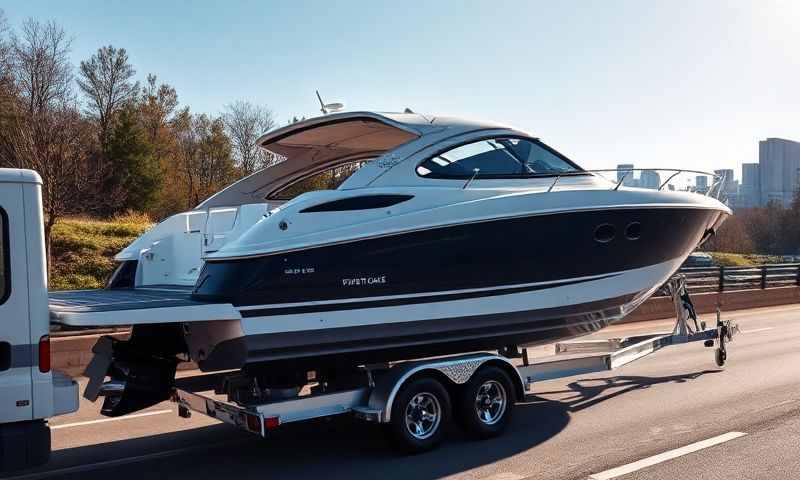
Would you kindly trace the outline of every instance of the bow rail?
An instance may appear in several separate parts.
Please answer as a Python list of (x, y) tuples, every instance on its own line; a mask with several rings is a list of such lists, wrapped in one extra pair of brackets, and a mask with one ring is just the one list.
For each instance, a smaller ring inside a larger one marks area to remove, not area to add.
[[(684, 174), (704, 175), (712, 178), (705, 191), (699, 191), (695, 189), (694, 193), (702, 194), (720, 200), (724, 192), (725, 176), (714, 173), (697, 170), (665, 168), (618, 168), (616, 169), (598, 169), (586, 170), (575, 172), (566, 172), (556, 175), (553, 181), (547, 190), (549, 192), (553, 190), (561, 178), (590, 174), (602, 177), (607, 180), (613, 183), (612, 190), (616, 191), (625, 184), (625, 180), (632, 176), (633, 172), (640, 172), (666, 172), (668, 177), (663, 182), (659, 174), (658, 187), (652, 189), (660, 191), (667, 187), (673, 179), (679, 175)], [(615, 173), (617, 178), (611, 179), (603, 174)], [(688, 189), (680, 191), (693, 191)]]

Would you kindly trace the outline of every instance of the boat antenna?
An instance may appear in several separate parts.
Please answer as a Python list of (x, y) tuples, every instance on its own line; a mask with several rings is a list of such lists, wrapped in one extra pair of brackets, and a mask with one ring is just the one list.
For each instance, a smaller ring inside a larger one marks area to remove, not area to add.
[(322, 99), (318, 90), (316, 90), (316, 95), (319, 101), (321, 107), (321, 111), (323, 114), (324, 115), (328, 113), (325, 107), (325, 105)]
[(323, 115), (327, 115), (329, 113), (334, 113), (344, 109), (345, 105), (340, 102), (324, 103), (318, 90), (316, 90), (316, 95), (320, 104)]

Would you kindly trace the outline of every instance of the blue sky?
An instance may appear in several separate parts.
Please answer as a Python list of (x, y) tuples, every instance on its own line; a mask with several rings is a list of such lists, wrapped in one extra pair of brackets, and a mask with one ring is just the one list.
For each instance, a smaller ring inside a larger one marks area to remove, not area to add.
[(348, 108), (398, 111), (408, 107), (421, 112), (453, 114), (501, 121), (534, 133), (587, 168), (602, 168), (630, 162), (642, 167), (721, 168), (757, 161), (757, 141), (769, 136), (800, 140), (800, 3), (759, 1), (611, 1), (517, 2), (373, 1), (309, 2), (69, 1), (3, 0), (0, 5), (14, 27), (27, 17), (57, 20), (74, 38), (72, 53), (75, 65), (106, 43), (127, 49), (141, 79), (151, 72), (176, 87), (181, 101), (197, 112), (218, 113), (225, 104), (242, 98), (271, 107), (281, 124), (294, 115), (314, 116), (319, 112), (314, 90), (319, 89), (328, 101), (342, 100)]

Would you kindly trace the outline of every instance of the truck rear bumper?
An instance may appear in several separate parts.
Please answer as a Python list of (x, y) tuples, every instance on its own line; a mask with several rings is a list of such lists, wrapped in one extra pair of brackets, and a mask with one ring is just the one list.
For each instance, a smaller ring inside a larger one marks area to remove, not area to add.
[(79, 394), (78, 383), (70, 377), (61, 372), (53, 371), (52, 375), (53, 391), (53, 402), (54, 416), (70, 413), (77, 411), (79, 406)]

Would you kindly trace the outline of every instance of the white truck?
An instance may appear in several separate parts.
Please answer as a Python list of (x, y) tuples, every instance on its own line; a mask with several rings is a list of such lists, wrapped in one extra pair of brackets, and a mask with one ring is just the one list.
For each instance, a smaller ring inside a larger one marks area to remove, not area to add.
[[(442, 440), (446, 423), (452, 419), (475, 437), (484, 438), (500, 435), (508, 422), (516, 400), (520, 400), (536, 381), (614, 369), (670, 345), (699, 341), (716, 348), (716, 361), (721, 366), (726, 360), (726, 344), (737, 328), (719, 319), (712, 329), (698, 323), (681, 278), (676, 277), (666, 286), (676, 306), (677, 322), (672, 332), (624, 338), (556, 344), (555, 360), (529, 361), (527, 350), (475, 353), (386, 364), (365, 366), (355, 375), (337, 383), (321, 381), (304, 391), (266, 392), (242, 371), (213, 373), (184, 380), (174, 380), (174, 368), (181, 356), (149, 357), (137, 365), (138, 344), (102, 338), (94, 348), (95, 358), (86, 370), (90, 380), (84, 396), (92, 400), (104, 395), (104, 415), (123, 415), (168, 398), (176, 403), (179, 416), (188, 417), (195, 411), (264, 437), (282, 424), (347, 413), (367, 421), (387, 424), (387, 429), (403, 449), (414, 452), (432, 449)], [(0, 471), (23, 468), (47, 462), (50, 451), (49, 418), (78, 410), (78, 385), (73, 379), (50, 369), (49, 321), (63, 317), (64, 294), (48, 295), (40, 176), (31, 170), (0, 169)], [(137, 326), (180, 321), (181, 307), (148, 309), (133, 306), (129, 311), (117, 307), (110, 315), (119, 318), (137, 318)], [(157, 351), (158, 336), (143, 335), (136, 340)], [(77, 292), (79, 300), (107, 294), (101, 292)], [(162, 361), (170, 368), (156, 369), (154, 361)], [(107, 292), (113, 297), (126, 297), (124, 293)], [(136, 375), (118, 375), (137, 369)], [(117, 298), (123, 306), (129, 303), (125, 298)], [(453, 404), (471, 408), (452, 408)]]
[(78, 385), (71, 378), (51, 370), (46, 259), (45, 255), (40, 176), (33, 171), (0, 169), (0, 466), (8, 470), (46, 462), (50, 452), (50, 432), (46, 422), (48, 418), (78, 410)]

